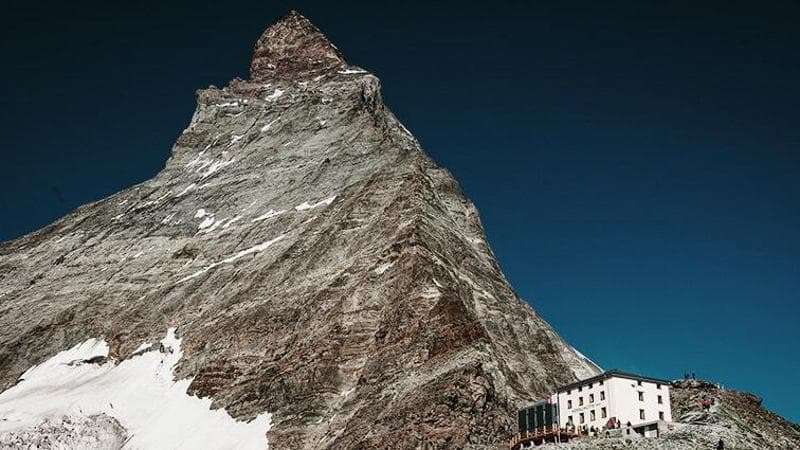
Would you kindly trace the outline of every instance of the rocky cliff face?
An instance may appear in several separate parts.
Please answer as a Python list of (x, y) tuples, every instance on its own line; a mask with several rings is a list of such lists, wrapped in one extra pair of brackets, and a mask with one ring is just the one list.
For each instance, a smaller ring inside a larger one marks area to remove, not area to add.
[[(477, 211), (448, 172), (436, 165), (382, 102), (379, 78), (347, 63), (336, 48), (302, 16), (293, 12), (266, 31), (256, 45), (250, 80), (234, 80), (226, 87), (199, 90), (197, 111), (177, 140), (166, 167), (153, 179), (75, 211), (46, 228), (0, 246), (0, 384), (6, 396), (20, 396), (29, 380), (18, 381), (23, 372), (92, 337), (107, 342), (107, 352), (77, 361), (76, 371), (98, 361), (108, 377), (142, 352), (142, 342), (157, 342), (172, 327), (180, 338), (180, 348), (160, 345), (162, 355), (182, 351), (174, 377), (189, 381), (186, 394), (205, 399), (243, 422), (270, 412), (272, 425), (262, 429), (271, 448), (452, 448), (501, 443), (515, 431), (515, 410), (558, 385), (597, 373), (598, 368), (573, 350), (511, 290), (486, 242)], [(84, 426), (91, 422), (78, 406), (51, 415), (69, 414)], [(116, 404), (99, 412), (127, 425), (118, 412), (127, 405)], [(36, 420), (59, 421), (30, 414), (17, 428)], [(65, 395), (66, 389), (55, 385), (52, 395)], [(15, 413), (4, 409), (0, 395), (0, 417)], [(15, 430), (17, 438), (31, 429)]]

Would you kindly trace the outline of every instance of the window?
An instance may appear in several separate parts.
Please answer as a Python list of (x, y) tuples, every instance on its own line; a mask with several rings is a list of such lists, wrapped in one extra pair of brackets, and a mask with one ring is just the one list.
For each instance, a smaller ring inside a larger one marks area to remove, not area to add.
[(571, 389), (569, 390), (567, 390), (567, 395), (570, 395), (571, 393)]
[(572, 408), (572, 400), (568, 400), (567, 403), (567, 408), (570, 409)]
[(569, 416), (568, 417), (567, 423), (571, 425), (574, 423), (573, 420), (573, 416), (571, 415)]
[(602, 381), (601, 379), (598, 384), (602, 386), (604, 383), (603, 379)]
[(593, 386), (593, 383), (589, 383), (588, 387), (590, 390)]
[(601, 410), (601, 418), (606, 418), (607, 416), (607, 412), (606, 407), (602, 407)]
[(656, 386), (657, 389), (661, 389), (661, 384), (659, 383), (657, 383)]
[(644, 401), (644, 392), (642, 391), (638, 391), (638, 397), (639, 401)]
[(661, 395), (659, 395), (658, 394), (657, 399), (658, 404), (663, 404), (663, 400)]
[(644, 409), (640, 409), (639, 412), (639, 416), (641, 420), (644, 420), (645, 418), (645, 411)]
[(591, 410), (590, 413), (590, 421), (595, 421), (596, 419), (596, 417), (595, 410)]
[(578, 400), (579, 400), (579, 406), (583, 406), (584, 402), (582, 395)]
[(579, 416), (579, 421), (582, 425), (585, 421), (584, 413), (580, 413)]
[(593, 403), (594, 401), (594, 394), (589, 394), (589, 403)]
[(641, 380), (637, 380), (637, 385), (640, 386), (642, 385), (642, 381)]
[(664, 413), (665, 412), (661, 411), (657, 414), (659, 414), (659, 420), (666, 420), (664, 419), (665, 415), (664, 417)]
[(600, 391), (600, 401), (605, 400), (605, 393), (604, 391)]
[(578, 391), (581, 392), (582, 392), (582, 386), (579, 386)]

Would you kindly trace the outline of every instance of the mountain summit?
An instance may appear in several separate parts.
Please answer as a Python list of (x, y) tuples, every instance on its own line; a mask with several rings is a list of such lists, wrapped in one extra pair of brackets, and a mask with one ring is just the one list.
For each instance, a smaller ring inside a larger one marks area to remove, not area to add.
[(272, 78), (295, 77), (307, 77), (345, 67), (346, 63), (337, 48), (307, 19), (298, 12), (293, 10), (285, 17), (267, 29), (258, 40), (256, 44), (250, 70), (251, 79), (258, 81), (268, 80)]
[(600, 369), (570, 346), (511, 289), (488, 246), (476, 209), (447, 171), (437, 166), (383, 103), (377, 77), (347, 64), (337, 49), (306, 19), (294, 11), (266, 31), (256, 44), (249, 80), (233, 80), (227, 87), (200, 90), (196, 112), (175, 144), (165, 167), (152, 179), (79, 209), (39, 231), (0, 246), (0, 442), (48, 442), (70, 448), (85, 447), (84, 442), (104, 442), (107, 448), (202, 448), (225, 442), (238, 448), (364, 448), (460, 448), (501, 443), (515, 432), (516, 408), (548, 394), (553, 387), (598, 373)]

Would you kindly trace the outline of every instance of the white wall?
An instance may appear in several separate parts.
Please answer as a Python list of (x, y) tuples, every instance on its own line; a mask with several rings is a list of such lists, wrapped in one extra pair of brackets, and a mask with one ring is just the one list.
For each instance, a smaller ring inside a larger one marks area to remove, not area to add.
[[(669, 384), (661, 384), (659, 389), (656, 383), (644, 381), (639, 385), (637, 380), (615, 377), (600, 382), (596, 381), (590, 385), (586, 384), (580, 389), (574, 388), (567, 392), (561, 392), (553, 395), (551, 401), (558, 402), (559, 410), (559, 426), (565, 426), (568, 422), (568, 418), (572, 415), (573, 425), (600, 428), (605, 426), (609, 418), (616, 417), (623, 426), (630, 421), (632, 425), (659, 420), (659, 411), (664, 412), (664, 421), (672, 421), (669, 388)], [(639, 409), (645, 409), (645, 419), (641, 420), (639, 416)], [(644, 401), (639, 400), (638, 391), (644, 392)], [(584, 423), (580, 421), (580, 413), (584, 413)], [(605, 406), (606, 418), (602, 417), (602, 410)], [(605, 399), (601, 401), (601, 392), (605, 392)], [(663, 403), (657, 403), (659, 394)], [(595, 417), (592, 421), (592, 411), (596, 412)], [(583, 400), (583, 405), (579, 405), (581, 396)]]
[[(577, 388), (571, 389), (569, 393), (565, 392), (559, 393), (553, 396), (552, 400), (556, 402), (556, 396), (559, 404), (559, 424), (564, 427), (568, 422), (568, 417), (573, 416), (573, 425), (578, 426), (584, 425), (588, 428), (592, 427), (601, 428), (607, 423), (609, 417), (611, 417), (609, 403), (608, 380), (600, 382), (592, 382), (591, 387), (587, 384), (580, 389)], [(607, 417), (602, 418), (602, 408), (606, 407)], [(584, 413), (584, 422), (580, 423), (580, 414)], [(605, 394), (605, 399), (601, 400), (601, 392)], [(580, 405), (580, 398), (583, 398), (583, 406)], [(595, 413), (592, 421), (592, 410)], [(572, 408), (568, 407), (571, 400)]]
[[(623, 426), (628, 422), (635, 426), (641, 423), (659, 420), (659, 412), (664, 412), (664, 421), (672, 421), (669, 389), (669, 385), (635, 380), (624, 378), (613, 377), (605, 382), (609, 385), (612, 405), (610, 415), (617, 417)], [(640, 419), (640, 409), (645, 410), (645, 419)], [(643, 392), (644, 400), (639, 400), (639, 392)], [(658, 396), (661, 396), (662, 403), (658, 404)]]

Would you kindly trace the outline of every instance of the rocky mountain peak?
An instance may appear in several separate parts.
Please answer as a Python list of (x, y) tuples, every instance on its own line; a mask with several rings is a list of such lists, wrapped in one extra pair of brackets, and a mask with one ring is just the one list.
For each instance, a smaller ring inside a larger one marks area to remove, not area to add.
[[(597, 374), (599, 369), (557, 335), (509, 286), (486, 240), (478, 213), (449, 172), (436, 164), (381, 99), (379, 79), (362, 69), (348, 65), (335, 47), (304, 17), (293, 11), (266, 31), (256, 44), (250, 80), (234, 80), (226, 87), (199, 90), (197, 108), (163, 169), (151, 179), (76, 210), (46, 228), (0, 246), (0, 449), (34, 437), (56, 435), (62, 448), (87, 448), (75, 435), (96, 441), (103, 436), (134, 448), (273, 448), (288, 449), (399, 448), (479, 448), (505, 442), (514, 432), (517, 409), (547, 395), (557, 386)], [(196, 417), (212, 420), (226, 415), (225, 428), (203, 426)], [(144, 392), (176, 401), (158, 409)], [(162, 415), (138, 424), (146, 409)], [(169, 426), (171, 442), (162, 441), (160, 433)], [(82, 411), (70, 409), (80, 400)]]
[(343, 57), (336, 47), (327, 39), (323, 33), (306, 18), (297, 11), (292, 10), (285, 17), (266, 29), (255, 45), (254, 54), (250, 68), (251, 80), (260, 81), (277, 78), (294, 78), (323, 73), (347, 66)]

